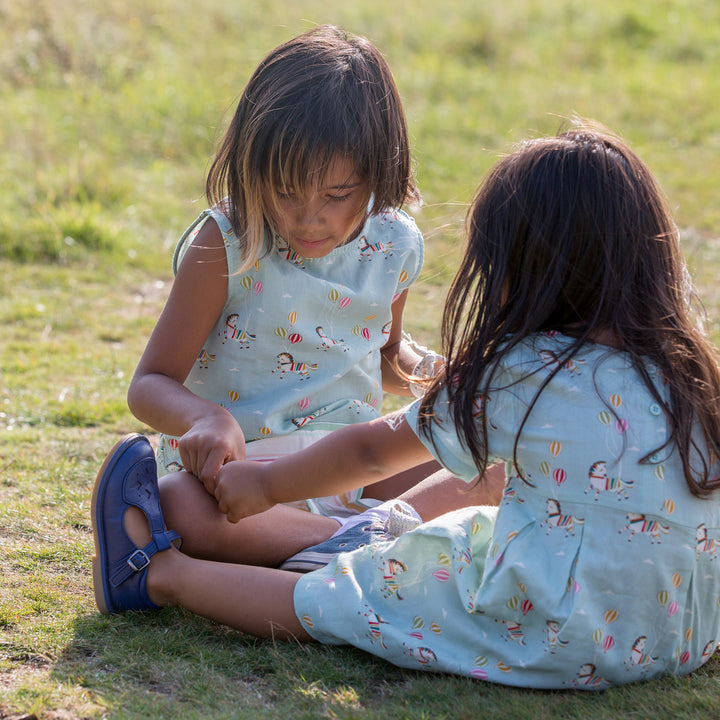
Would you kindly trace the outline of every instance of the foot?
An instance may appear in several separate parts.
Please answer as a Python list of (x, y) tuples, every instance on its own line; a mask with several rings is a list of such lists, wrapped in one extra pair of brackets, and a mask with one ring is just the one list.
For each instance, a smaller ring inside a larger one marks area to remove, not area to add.
[(171, 548), (171, 542), (179, 537), (176, 533), (166, 531), (160, 507), (154, 454), (147, 439), (139, 435), (130, 435), (117, 443), (106, 459), (97, 476), (92, 499), (92, 520), (95, 544), (95, 555), (93, 559), (93, 574), (96, 602), (101, 612), (109, 613), (158, 607), (149, 597), (146, 589), (147, 573), (151, 558), (157, 553)]
[(373, 515), (373, 510), (368, 511), (368, 520), (362, 519), (346, 529), (342, 529), (328, 540), (308, 548), (292, 556), (280, 565), (280, 569), (298, 572), (309, 572), (325, 566), (335, 557), (342, 552), (349, 552), (371, 544), (390, 541), (421, 524), (421, 519), (411, 506), (402, 501), (394, 501), (384, 522)]

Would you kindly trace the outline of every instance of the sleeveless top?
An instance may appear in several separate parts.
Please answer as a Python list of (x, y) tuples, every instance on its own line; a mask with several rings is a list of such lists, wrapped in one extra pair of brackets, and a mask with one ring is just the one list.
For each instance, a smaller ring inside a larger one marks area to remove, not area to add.
[[(184, 384), (195, 394), (227, 408), (237, 420), (248, 442), (286, 435), (301, 429), (329, 429), (378, 417), (382, 402), (380, 351), (389, 338), (394, 300), (416, 280), (422, 266), (424, 248), (422, 237), (413, 219), (398, 209), (368, 217), (358, 237), (321, 258), (306, 259), (294, 252), (282, 238), (267, 239), (265, 253), (245, 273), (237, 274), (242, 261), (242, 247), (223, 211), (218, 207), (203, 212), (180, 238), (172, 265), (175, 272), (206, 219), (213, 218), (223, 235), (229, 272), (227, 301)], [(160, 468), (170, 472), (181, 468), (176, 438), (161, 436), (158, 457)]]

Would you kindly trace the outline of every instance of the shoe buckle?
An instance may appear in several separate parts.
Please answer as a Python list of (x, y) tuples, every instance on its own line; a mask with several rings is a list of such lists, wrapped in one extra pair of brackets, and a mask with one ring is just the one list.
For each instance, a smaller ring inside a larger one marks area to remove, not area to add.
[(138, 549), (128, 558), (126, 562), (134, 572), (139, 572), (145, 569), (150, 563), (150, 558), (142, 549)]

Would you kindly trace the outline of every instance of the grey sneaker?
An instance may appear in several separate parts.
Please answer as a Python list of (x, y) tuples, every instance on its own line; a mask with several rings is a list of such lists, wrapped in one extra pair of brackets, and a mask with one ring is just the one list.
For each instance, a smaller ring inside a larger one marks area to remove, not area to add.
[(390, 541), (421, 524), (421, 520), (412, 507), (398, 500), (391, 509), (387, 519), (384, 523), (376, 518), (361, 521), (323, 542), (301, 551), (289, 558), (280, 565), (280, 569), (305, 573), (324, 567), (339, 553), (352, 551), (371, 544)]

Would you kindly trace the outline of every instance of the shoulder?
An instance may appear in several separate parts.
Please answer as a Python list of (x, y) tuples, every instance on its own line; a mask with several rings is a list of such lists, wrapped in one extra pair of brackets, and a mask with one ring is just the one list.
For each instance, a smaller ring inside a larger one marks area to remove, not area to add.
[(414, 219), (404, 211), (399, 209), (390, 209), (368, 217), (365, 227), (365, 232), (381, 234), (385, 236), (393, 242), (399, 242), (406, 241), (412, 243), (422, 244), (422, 236), (418, 227)]

